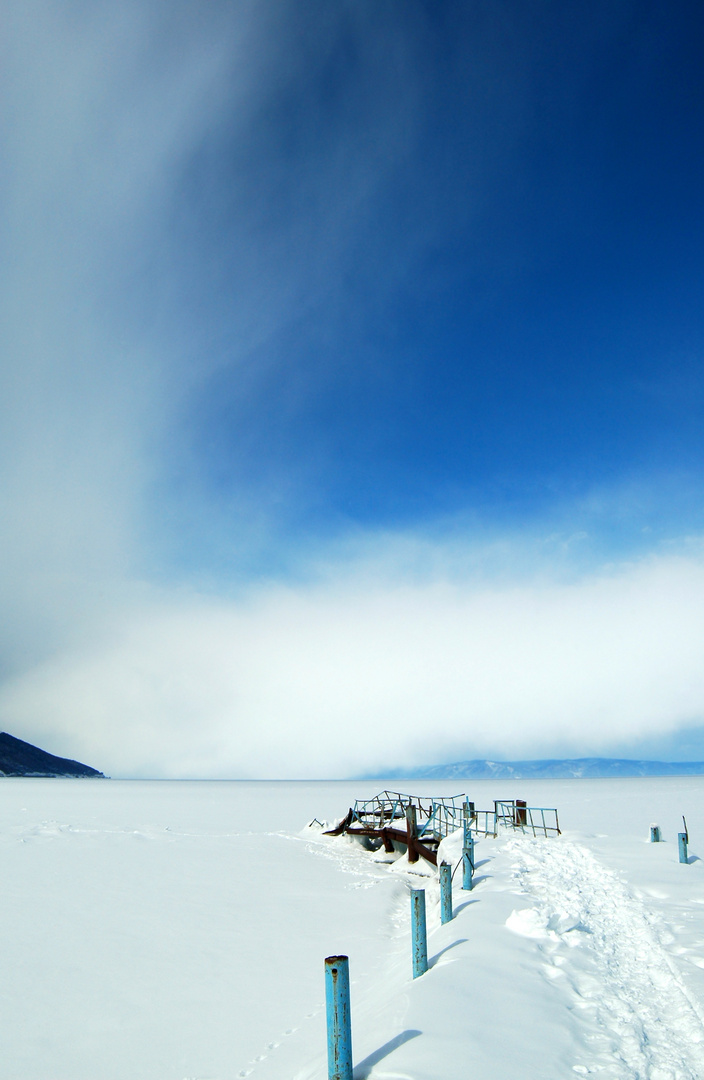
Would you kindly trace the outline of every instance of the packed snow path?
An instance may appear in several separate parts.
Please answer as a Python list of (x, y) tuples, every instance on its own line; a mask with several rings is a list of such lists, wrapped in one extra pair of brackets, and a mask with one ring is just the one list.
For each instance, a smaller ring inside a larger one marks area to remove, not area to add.
[(591, 1046), (591, 1064), (573, 1067), (576, 1073), (628, 1080), (699, 1080), (704, 1074), (704, 1020), (701, 1009), (687, 989), (666, 948), (673, 938), (659, 920), (614, 874), (583, 847), (573, 843), (518, 838), (505, 844), (519, 886), (538, 906), (512, 913), (506, 925), (519, 934), (537, 939), (544, 958), (544, 972), (548, 978), (564, 981), (572, 1009), (580, 1009), (586, 1044)]
[[(336, 952), (351, 955), (354, 1080), (560, 1080), (594, 1074), (605, 1080), (688, 1080), (704, 1076), (701, 1012), (704, 1005), (704, 859), (704, 777), (648, 780), (522, 783), (519, 794), (535, 805), (558, 805), (567, 834), (550, 842), (505, 834), (478, 842), (475, 889), (465, 894), (455, 874), (455, 919), (440, 925), (436, 875), (421, 880), (402, 861), (386, 866), (354, 843), (300, 831), (313, 814), (329, 818), (378, 783), (176, 782), (6, 779), (0, 787), (0, 852), (4, 884), (0, 895), (3, 1080), (238, 1080), (322, 1080), (326, 1075), (323, 958)], [(409, 883), (427, 887), (430, 970), (420, 979), (411, 979)], [(691, 864), (679, 865), (675, 840), (684, 812), (692, 835)], [(511, 792), (480, 781), (475, 795), (482, 806)], [(455, 866), (461, 853), (462, 833), (448, 839), (446, 857)], [(651, 820), (659, 821), (666, 843), (648, 843)]]

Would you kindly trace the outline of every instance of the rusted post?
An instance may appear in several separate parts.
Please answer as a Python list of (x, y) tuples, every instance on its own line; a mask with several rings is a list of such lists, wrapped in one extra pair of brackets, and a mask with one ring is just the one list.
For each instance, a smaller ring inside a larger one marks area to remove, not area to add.
[(349, 974), (349, 963), (347, 955), (326, 957), (325, 962), (325, 980), (327, 1031), (328, 1080), (353, 1080), (352, 1061)]
[(412, 945), (412, 963), (414, 979), (424, 974), (428, 970), (425, 894), (425, 889), (411, 889)]
[(407, 805), (406, 810), (407, 838), (407, 844), (408, 862), (413, 863), (417, 862), (419, 857), (415, 844), (417, 833), (417, 824), (416, 809), (415, 805)]
[(514, 820), (516, 826), (523, 826), (527, 824), (527, 814), (526, 807), (527, 805), (525, 800), (515, 800), (515, 815)]
[(385, 852), (389, 853), (393, 853), (395, 849), (394, 848), (393, 843), (388, 834), (387, 830), (384, 827), (381, 831), (381, 836)]
[(444, 924), (452, 920), (453, 916), (452, 903), (452, 872), (451, 867), (448, 863), (442, 862), (439, 868), (439, 875), (441, 902), (441, 923)]

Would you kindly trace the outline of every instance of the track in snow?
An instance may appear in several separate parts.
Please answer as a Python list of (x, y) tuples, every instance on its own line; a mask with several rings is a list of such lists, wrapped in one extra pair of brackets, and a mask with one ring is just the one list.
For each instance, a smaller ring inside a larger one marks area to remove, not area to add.
[(680, 977), (662, 941), (667, 931), (621, 881), (586, 849), (568, 841), (538, 840), (518, 838), (508, 841), (505, 851), (514, 859), (513, 871), (522, 890), (537, 902), (537, 907), (513, 913), (506, 924), (513, 931), (539, 940), (547, 977), (567, 983), (570, 1008), (579, 1011), (579, 1028), (584, 1032), (584, 1064), (574, 1066), (578, 1075), (598, 1074), (607, 1080), (700, 1080), (704, 1075), (704, 1015)]

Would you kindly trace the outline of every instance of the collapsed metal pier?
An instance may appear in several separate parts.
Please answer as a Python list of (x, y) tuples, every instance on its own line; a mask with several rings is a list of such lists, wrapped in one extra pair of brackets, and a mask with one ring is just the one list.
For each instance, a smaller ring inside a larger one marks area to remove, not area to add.
[(342, 820), (332, 829), (326, 830), (326, 835), (346, 834), (357, 838), (372, 851), (383, 847), (386, 852), (407, 851), (409, 863), (417, 862), (420, 857), (437, 866), (437, 852), (442, 839), (461, 828), (476, 835), (497, 836), (499, 827), (545, 836), (560, 834), (557, 809), (529, 807), (523, 800), (496, 800), (492, 811), (477, 811), (473, 802), (463, 794), (447, 798), (421, 797), (385, 790), (368, 800), (357, 800)]

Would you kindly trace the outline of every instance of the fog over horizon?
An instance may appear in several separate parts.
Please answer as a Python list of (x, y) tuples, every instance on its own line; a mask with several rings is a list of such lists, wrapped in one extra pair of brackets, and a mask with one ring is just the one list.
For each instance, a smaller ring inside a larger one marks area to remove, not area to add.
[(9, 0), (3, 5), (0, 140), (0, 521), (0, 727), (53, 753), (85, 761), (113, 776), (316, 778), (479, 758), (622, 756), (704, 761), (704, 538), (701, 146), (691, 137), (702, 115), (701, 17), (682, 2), (643, 13), (636, 3), (504, 5), (370, 2), (194, 2)]

